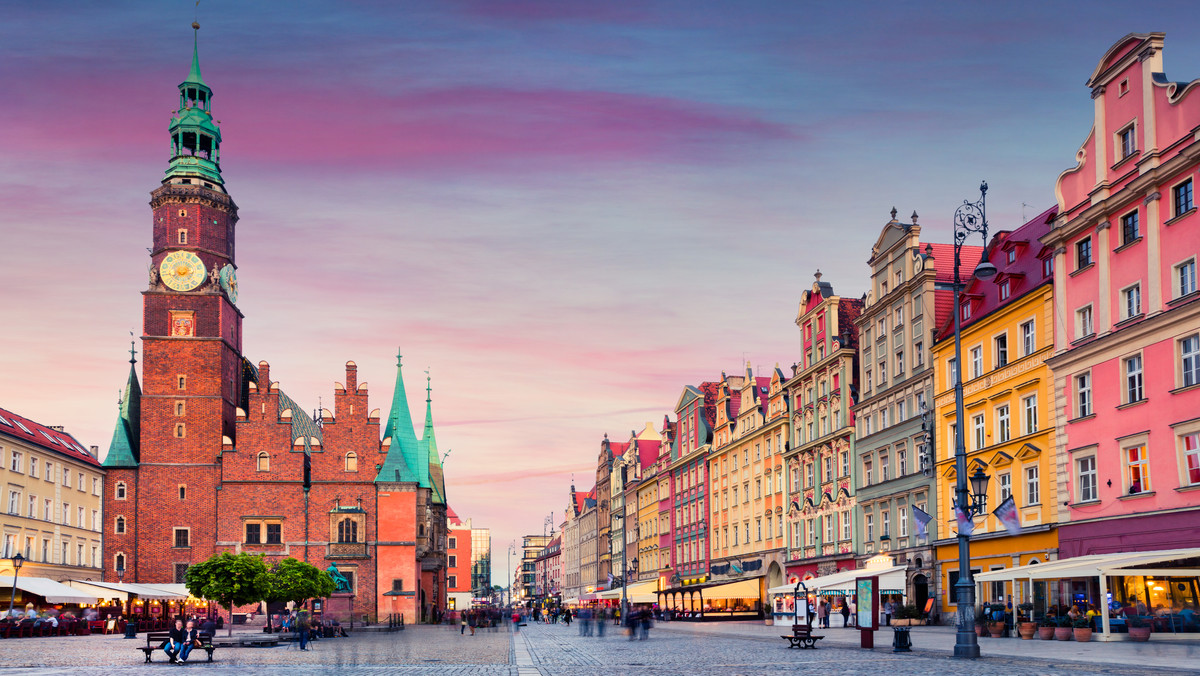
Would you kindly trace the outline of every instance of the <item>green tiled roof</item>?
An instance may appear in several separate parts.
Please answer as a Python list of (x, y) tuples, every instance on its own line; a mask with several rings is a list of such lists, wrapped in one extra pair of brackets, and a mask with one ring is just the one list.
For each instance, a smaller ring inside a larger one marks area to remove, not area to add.
[[(423, 486), (428, 486), (427, 471), (419, 474), (413, 470), (421, 466), (417, 463), (418, 453), (418, 445), (403, 383), (401, 356), (397, 354), (397, 375), (392, 405), (384, 433), (384, 440), (391, 439), (390, 446), (385, 460), (375, 480), (379, 482), (391, 482), (396, 481), (415, 482)], [(421, 481), (423, 474), (426, 481)]]
[(284, 412), (290, 409), (292, 413), (291, 420), (291, 439), (293, 443), (299, 438), (303, 438), (303, 445), (306, 453), (312, 451), (310, 439), (314, 437), (322, 441), (322, 430), (311, 417), (297, 403), (280, 390), (278, 398), (278, 413), (281, 417)]
[(106, 457), (102, 464), (105, 467), (137, 467), (140, 456), (140, 399), (141, 391), (136, 372), (135, 363), (131, 358), (131, 366), (124, 395), (121, 400), (118, 418)]
[(437, 445), (432, 421), (431, 402), (431, 390), (430, 381), (427, 376), (427, 391), (425, 425), (420, 445), (419, 461), (426, 463), (422, 466), (427, 467), (429, 484), (432, 492), (432, 504), (446, 504), (443, 468), (441, 464), (441, 458)]

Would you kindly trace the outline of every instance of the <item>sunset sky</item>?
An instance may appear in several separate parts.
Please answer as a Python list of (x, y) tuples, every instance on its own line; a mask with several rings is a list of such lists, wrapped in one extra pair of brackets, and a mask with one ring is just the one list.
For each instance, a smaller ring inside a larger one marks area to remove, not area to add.
[[(917, 210), (927, 240), (949, 242), (952, 212), (987, 179), (992, 229), (1012, 228), (1053, 204), (1055, 177), (1070, 166), (1093, 121), (1087, 81), (1106, 49), (1128, 32), (1166, 31), (1165, 72), (1173, 81), (1200, 78), (1200, 12), (1192, 2), (1131, 3), (855, 3), (553, 0), (203, 2), (198, 9), (201, 65), (223, 133), (222, 172), (240, 211), (237, 256), (245, 355), (267, 361), (284, 391), (310, 409), (329, 403), (346, 361), (354, 359), (378, 409), (389, 408), (399, 347), (417, 425), (423, 417), (424, 370), (432, 373), (435, 423), (445, 462), (449, 502), (459, 515), (493, 529), (494, 581), (503, 585), (507, 544), (524, 533), (541, 534), (545, 515), (562, 517), (573, 472), (578, 490), (591, 488), (602, 435), (620, 440), (671, 412), (683, 387), (752, 365), (763, 374), (798, 359), (798, 299), (818, 268), (841, 296), (863, 295), (871, 246), (895, 205), (903, 218)], [(150, 195), (168, 165), (168, 120), (191, 62), (194, 2), (10, 2), (0, 10), (0, 405), (107, 451), (128, 366), (130, 330), (139, 336), (151, 231)]]

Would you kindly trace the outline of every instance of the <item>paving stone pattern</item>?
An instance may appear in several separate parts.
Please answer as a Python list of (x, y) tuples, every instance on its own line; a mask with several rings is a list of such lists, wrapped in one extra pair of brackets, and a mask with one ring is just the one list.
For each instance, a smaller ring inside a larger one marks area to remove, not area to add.
[[(456, 628), (412, 627), (397, 633), (358, 633), (348, 639), (322, 640), (309, 652), (299, 652), (295, 647), (218, 649), (214, 664), (206, 664), (202, 652), (197, 662), (180, 667), (167, 666), (161, 653), (155, 653), (156, 664), (145, 665), (136, 647), (145, 643), (111, 636), (0, 640), (0, 676), (15, 674), (93, 674), (171, 672), (183, 669), (219, 676), (273, 671), (285, 666), (288, 676), (315, 676), (319, 674), (416, 675), (552, 676), (559, 674), (574, 676), (659, 676), (675, 674), (725, 676), (811, 672), (829, 676), (854, 674), (919, 675), (953, 673), (968, 676), (977, 674), (1038, 675), (1118, 674), (1125, 676), (1196, 673), (1149, 660), (1137, 665), (1026, 658), (1020, 655), (989, 656), (973, 661), (956, 661), (940, 649), (920, 649), (908, 654), (894, 654), (882, 646), (873, 651), (859, 649), (836, 637), (817, 650), (789, 650), (784, 642), (765, 630), (666, 623), (651, 630), (648, 641), (632, 641), (611, 627), (605, 638), (579, 636), (576, 626), (528, 625), (515, 634), (505, 630), (462, 636)], [(1012, 647), (1026, 647), (1013, 638)]]

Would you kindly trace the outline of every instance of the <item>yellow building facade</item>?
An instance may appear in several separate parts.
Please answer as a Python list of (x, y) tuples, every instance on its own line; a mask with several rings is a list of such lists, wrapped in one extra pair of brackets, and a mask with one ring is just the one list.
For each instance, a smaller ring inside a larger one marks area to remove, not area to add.
[[(1058, 505), (1062, 502), (1055, 451), (1056, 408), (1051, 371), (1045, 362), (1053, 351), (1053, 270), (1037, 238), (1046, 231), (1053, 209), (1015, 231), (999, 233), (989, 247), (988, 257), (1001, 271), (994, 279), (970, 281), (958, 310), (963, 318), (962, 343), (964, 407), (963, 427), (968, 477), (980, 467), (989, 477), (986, 514), (976, 516), (970, 544), (971, 568), (976, 573), (1057, 559)], [(949, 536), (935, 542), (941, 585), (940, 607), (944, 618), (956, 612), (955, 586), (959, 573), (957, 538), (958, 527), (954, 511), (956, 485), (955, 450), (956, 417), (954, 383), (956, 365), (952, 323), (941, 331), (932, 351), (935, 364), (936, 475), (938, 534)], [(1015, 591), (1008, 582), (984, 583), (977, 591), (977, 604), (1008, 601)], [(1012, 495), (1022, 532), (1014, 536), (991, 512)]]
[[(3, 589), (5, 610), (13, 581), (12, 557), (19, 553), (26, 559), (19, 576), (47, 578), (59, 581), (70, 579), (100, 579), (103, 563), (101, 549), (103, 484), (105, 473), (95, 455), (95, 447), (86, 448), (59, 427), (45, 426), (0, 408), (0, 480), (5, 508), (0, 514), (0, 572), (7, 581)], [(22, 591), (17, 591), (18, 602), (26, 601)]]

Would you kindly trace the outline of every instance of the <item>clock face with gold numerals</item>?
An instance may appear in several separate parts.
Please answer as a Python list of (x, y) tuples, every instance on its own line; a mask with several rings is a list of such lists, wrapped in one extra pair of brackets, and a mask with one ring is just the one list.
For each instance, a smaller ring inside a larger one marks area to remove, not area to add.
[(172, 290), (179, 291), (189, 291), (196, 288), (202, 284), (207, 276), (203, 262), (197, 255), (189, 251), (177, 251), (169, 253), (162, 261), (159, 270), (161, 279), (166, 286)]

